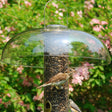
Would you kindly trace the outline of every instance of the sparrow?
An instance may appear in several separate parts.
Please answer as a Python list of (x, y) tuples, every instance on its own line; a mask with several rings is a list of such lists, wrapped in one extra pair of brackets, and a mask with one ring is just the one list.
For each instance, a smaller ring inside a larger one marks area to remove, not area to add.
[(70, 108), (71, 112), (81, 112), (81, 111), (77, 105), (77, 104), (74, 103), (72, 99), (69, 99), (70, 104)]
[(37, 87), (38, 88), (40, 88), (52, 85), (60, 85), (64, 83), (69, 79), (70, 75), (67, 73), (63, 73), (61, 72), (57, 74), (50, 78), (49, 81), (42, 85)]

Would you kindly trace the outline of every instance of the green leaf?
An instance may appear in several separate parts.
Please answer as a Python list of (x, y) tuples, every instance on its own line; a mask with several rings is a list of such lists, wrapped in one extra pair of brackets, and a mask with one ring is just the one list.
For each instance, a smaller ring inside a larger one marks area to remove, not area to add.
[(104, 67), (103, 66), (99, 66), (99, 69), (102, 71), (104, 71)]
[(9, 77), (4, 77), (4, 80), (9, 81)]
[(101, 86), (101, 84), (99, 80), (95, 80), (95, 83), (99, 86)]
[(41, 69), (37, 69), (36, 68), (35, 73), (38, 73), (43, 74), (43, 70)]
[(31, 94), (29, 93), (27, 93), (25, 97), (25, 101), (27, 102), (31, 102), (32, 100)]
[(30, 110), (31, 108), (32, 112), (35, 112), (35, 107), (33, 103), (30, 104)]
[(93, 83), (91, 84), (92, 88), (95, 86), (95, 83)]
[(100, 76), (104, 81), (106, 78), (104, 74), (100, 74)]
[(90, 78), (89, 81), (90, 83), (94, 81), (96, 79)]
[(8, 83), (4, 80), (2, 80), (0, 81), (1, 85), (7, 84)]

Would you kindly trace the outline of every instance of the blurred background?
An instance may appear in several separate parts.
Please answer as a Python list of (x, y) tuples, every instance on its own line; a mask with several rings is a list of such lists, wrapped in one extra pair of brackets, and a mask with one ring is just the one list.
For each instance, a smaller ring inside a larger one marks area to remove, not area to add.
[[(106, 46), (110, 54), (112, 60), (112, 1), (110, 0), (61, 0), (63, 4), (57, 0), (53, 0), (46, 8), (45, 20), (46, 25), (53, 24), (58, 24), (67, 25), (67, 18), (68, 20), (68, 28), (76, 30), (86, 31), (84, 32), (90, 33), (99, 38)], [(36, 89), (36, 87), (42, 84), (44, 70), (40, 68), (26, 68), (22, 66), (17, 66), (17, 67), (5, 64), (0, 62), (0, 112), (43, 112), (43, 96), (44, 94), (43, 89)], [(85, 76), (84, 80), (78, 79), (75, 77), (72, 78), (69, 85), (69, 96), (80, 108), (84, 112), (112, 112), (112, 63), (107, 66), (96, 66), (89, 68), (87, 63), (81, 67), (77, 68), (77, 73)], [(44, 7), (48, 0), (0, 0), (0, 56), (1, 58), (3, 48), (9, 40), (17, 34), (30, 29), (35, 28), (44, 28)], [(68, 11), (68, 17), (66, 16)], [(65, 5), (67, 8), (66, 10)]]

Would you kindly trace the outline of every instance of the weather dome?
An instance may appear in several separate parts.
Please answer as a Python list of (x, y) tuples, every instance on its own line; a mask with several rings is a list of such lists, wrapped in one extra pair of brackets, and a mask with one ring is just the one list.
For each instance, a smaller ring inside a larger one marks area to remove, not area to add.
[(62, 25), (49, 25), (49, 26), (43, 29), (36, 29), (24, 32), (17, 35), (10, 40), (6, 45), (3, 51), (2, 56), (2, 62), (9, 64), (16, 65), (20, 65), (28, 67), (33, 67), (44, 68), (44, 57), (47, 56), (53, 56), (68, 57), (70, 65), (71, 66), (78, 66), (84, 62), (88, 62), (90, 63), (99, 65), (104, 64), (109, 64), (111, 59), (107, 50), (103, 43), (97, 38), (92, 35), (82, 31), (74, 30), (67, 29), (67, 27)]

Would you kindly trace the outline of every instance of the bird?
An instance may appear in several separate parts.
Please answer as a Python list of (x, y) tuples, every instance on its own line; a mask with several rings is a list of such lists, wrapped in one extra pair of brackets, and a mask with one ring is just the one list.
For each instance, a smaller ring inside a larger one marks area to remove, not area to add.
[(67, 81), (69, 79), (70, 75), (67, 73), (63, 73), (61, 72), (57, 74), (50, 78), (49, 81), (40, 86), (37, 87), (37, 89), (40, 88), (52, 85), (60, 85)]
[(69, 99), (70, 104), (70, 108), (71, 112), (81, 112), (80, 108), (79, 108), (75, 102), (71, 99)]

